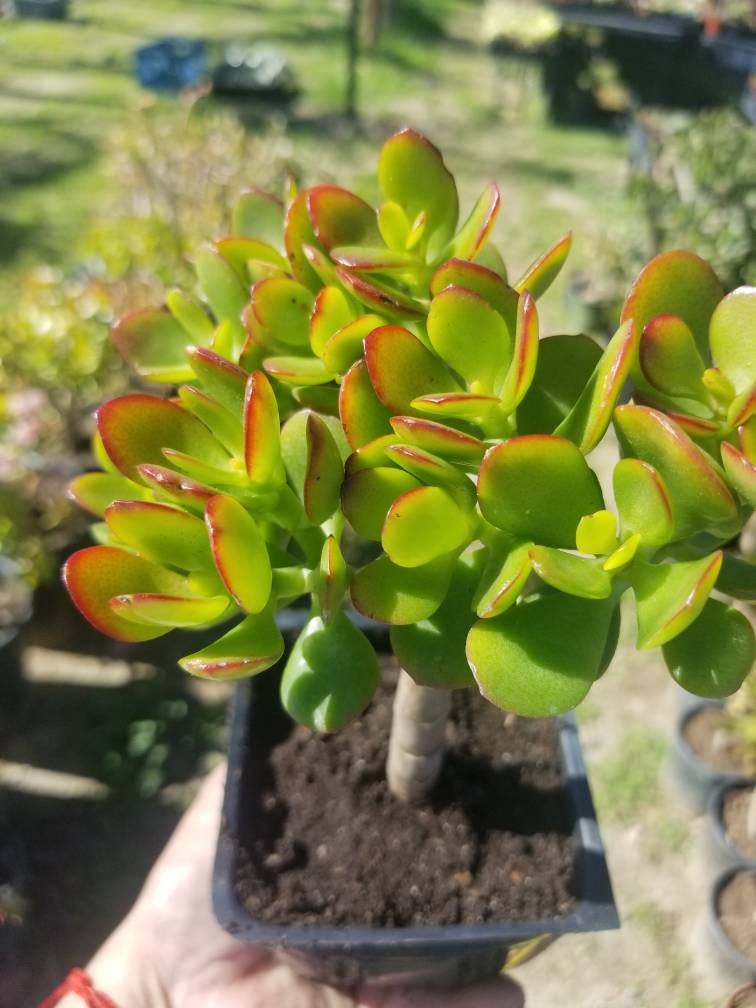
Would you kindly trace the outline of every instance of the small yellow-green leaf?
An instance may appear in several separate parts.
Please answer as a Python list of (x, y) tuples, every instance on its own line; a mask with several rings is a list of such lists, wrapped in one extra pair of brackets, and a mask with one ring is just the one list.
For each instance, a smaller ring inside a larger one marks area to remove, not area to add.
[(514, 285), (514, 289), (519, 293), (528, 290), (535, 299), (540, 298), (552, 284), (563, 267), (570, 250), (573, 235), (569, 232), (545, 253), (531, 264), (520, 278)]
[(639, 533), (634, 533), (620, 545), (617, 549), (612, 552), (603, 565), (603, 569), (608, 572), (616, 572), (627, 566), (634, 558), (642, 541), (642, 539)]
[(576, 535), (576, 545), (579, 552), (600, 555), (611, 554), (617, 546), (617, 520), (615, 514), (606, 510), (601, 510), (592, 514), (583, 516), (578, 525)]

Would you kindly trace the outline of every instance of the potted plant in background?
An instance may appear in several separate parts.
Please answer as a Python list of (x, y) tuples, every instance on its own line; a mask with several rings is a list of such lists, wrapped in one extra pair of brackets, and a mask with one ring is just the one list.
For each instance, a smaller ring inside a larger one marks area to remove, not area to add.
[[(498, 189), (488, 185), (460, 228), (456, 185), (437, 150), (421, 135), (406, 129), (386, 141), (379, 158), (380, 208), (335, 185), (287, 191), (285, 203), (255, 190), (243, 195), (234, 215), (233, 235), (202, 247), (195, 261), (201, 297), (172, 290), (164, 308), (129, 315), (114, 328), (115, 343), (143, 378), (178, 386), (172, 398), (138, 394), (112, 400), (97, 411), (96, 453), (103, 469), (74, 481), (73, 497), (104, 520), (93, 527), (98, 545), (72, 555), (63, 574), (73, 601), (96, 627), (122, 640), (147, 640), (175, 628), (237, 622), (212, 644), (179, 660), (188, 672), (213, 679), (249, 678), (284, 660), (286, 648), (275, 614), (298, 599), (307, 599), (304, 621), (279, 678), (264, 677), (253, 701), (243, 688), (236, 704), (216, 898), (222, 922), (246, 938), (287, 946), (301, 969), (343, 983), (367, 976), (437, 976), (458, 983), (498, 968), (515, 940), (614, 924), (615, 917), (587, 787), (568, 786), (572, 808), (564, 819), (553, 723), (541, 720), (574, 709), (607, 667), (618, 643), (621, 596), (635, 596), (639, 648), (660, 647), (676, 681), (705, 697), (736, 691), (753, 662), (753, 631), (744, 615), (709, 593), (741, 588), (720, 545), (736, 535), (753, 507), (753, 422), (741, 392), (740, 333), (751, 295), (726, 298), (703, 261), (685, 252), (653, 260), (635, 284), (618, 331), (604, 349), (583, 335), (540, 337), (536, 304), (566, 261), (568, 235), (510, 284), (502, 257), (488, 239), (499, 209)], [(715, 457), (713, 436), (698, 447), (681, 424), (692, 411), (670, 413), (678, 371), (690, 382), (700, 328), (725, 314), (706, 381), (716, 384), (717, 420), (726, 471)], [(586, 455), (602, 440), (613, 418), (623, 453), (612, 474), (616, 510), (610, 510)], [(368, 635), (386, 624), (399, 670), (393, 702)], [(631, 372), (641, 388), (662, 386), (654, 403), (616, 404)], [(581, 762), (562, 725), (563, 773), (574, 776)], [(577, 868), (558, 837), (576, 829)], [(269, 703), (274, 689), (297, 729)], [(372, 881), (390, 873), (382, 896)], [(424, 855), (408, 865), (409, 843)], [(349, 603), (372, 624), (348, 616)], [(448, 886), (432, 906), (440, 878)]]

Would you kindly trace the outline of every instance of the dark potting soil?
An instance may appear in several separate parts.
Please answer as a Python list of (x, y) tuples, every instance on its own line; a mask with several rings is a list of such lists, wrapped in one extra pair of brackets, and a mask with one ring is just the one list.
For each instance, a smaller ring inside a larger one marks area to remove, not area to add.
[(427, 805), (413, 807), (391, 797), (384, 776), (395, 671), (386, 667), (379, 693), (364, 716), (339, 733), (322, 737), (301, 727), (272, 729), (270, 723), (252, 723), (252, 755), (264, 760), (266, 748), (273, 745), (259, 793), (249, 796), (249, 817), (241, 839), (242, 856), (237, 879), (238, 890), (253, 918), (271, 923), (386, 926), (469, 923), (566, 915), (573, 907), (574, 851), (560, 778), (556, 726), (553, 721), (520, 719), (500, 712), (473, 690), (456, 691), (448, 731), (448, 751), (441, 777)]
[(756, 872), (740, 871), (724, 886), (719, 895), (718, 908), (720, 922), (725, 932), (739, 951), (748, 959), (756, 964), (756, 929), (754, 923), (756, 912)]
[(743, 773), (743, 760), (737, 740), (728, 733), (725, 727), (725, 711), (717, 706), (706, 706), (687, 719), (683, 733), (686, 741), (697, 757), (715, 769), (727, 772)]
[(722, 807), (722, 818), (726, 834), (735, 847), (750, 859), (756, 860), (756, 835), (748, 833), (748, 823), (749, 805), (754, 800), (754, 786), (730, 789), (724, 796)]

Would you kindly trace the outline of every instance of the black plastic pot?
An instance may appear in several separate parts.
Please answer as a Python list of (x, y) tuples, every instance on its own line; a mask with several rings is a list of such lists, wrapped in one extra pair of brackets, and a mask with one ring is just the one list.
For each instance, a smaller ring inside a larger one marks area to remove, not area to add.
[(721, 785), (739, 783), (743, 782), (744, 778), (740, 773), (718, 769), (703, 760), (692, 750), (685, 737), (685, 731), (689, 720), (701, 711), (710, 707), (721, 709), (723, 705), (720, 701), (705, 700), (683, 708), (678, 714), (674, 735), (667, 759), (667, 766), (670, 777), (684, 801), (695, 815), (704, 812), (714, 790)]
[(734, 790), (741, 789), (753, 790), (756, 785), (756, 781), (745, 781), (737, 783), (725, 783), (716, 788), (711, 795), (707, 809), (706, 836), (707, 857), (712, 868), (718, 872), (737, 866), (744, 867), (756, 871), (756, 859), (751, 858), (734, 844), (726, 832), (723, 820), (723, 804), (726, 796)]
[(235, 882), (239, 855), (236, 841), (244, 816), (244, 796), (259, 788), (263, 766), (250, 758), (250, 737), (267, 722), (266, 703), (259, 698), (260, 691), (254, 679), (239, 685), (232, 705), (228, 768), (222, 823), (215, 860), (213, 900), (216, 917), (224, 928), (242, 941), (273, 947), (303, 976), (338, 986), (350, 986), (362, 982), (461, 986), (496, 974), (505, 966), (520, 964), (564, 933), (613, 929), (620, 926), (574, 718), (559, 718), (559, 739), (563, 782), (577, 854), (576, 908), (565, 917), (526, 921), (504, 921), (479, 925), (373, 929), (366, 927), (353, 928), (278, 926), (258, 922), (249, 915), (236, 893)]
[(712, 956), (717, 966), (734, 983), (748, 983), (756, 980), (756, 962), (746, 957), (733, 943), (722, 927), (719, 917), (719, 901), (722, 890), (739, 871), (756, 871), (756, 869), (735, 866), (721, 873), (715, 880), (711, 888), (707, 910), (707, 927)]
[(67, 18), (68, 14), (69, 0), (14, 0), (13, 10), (17, 17), (30, 19), (63, 20)]

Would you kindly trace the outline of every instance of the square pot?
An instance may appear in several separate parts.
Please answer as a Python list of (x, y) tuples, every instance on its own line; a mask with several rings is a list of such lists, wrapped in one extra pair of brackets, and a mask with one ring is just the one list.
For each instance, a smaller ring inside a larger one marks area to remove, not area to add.
[(569, 914), (559, 917), (468, 925), (387, 927), (388, 928), (278, 925), (257, 921), (248, 913), (235, 888), (240, 856), (237, 838), (244, 820), (243, 797), (262, 787), (263, 759), (252, 755), (251, 739), (257, 725), (265, 724), (268, 717), (257, 680), (246, 680), (239, 684), (232, 704), (228, 770), (213, 879), (213, 905), (218, 922), (238, 940), (272, 947), (302, 975), (338, 986), (350, 986), (363, 982), (459, 986), (496, 974), (505, 966), (520, 964), (564, 933), (613, 929), (620, 926), (574, 718), (570, 715), (557, 719), (562, 782), (575, 850), (575, 906)]

